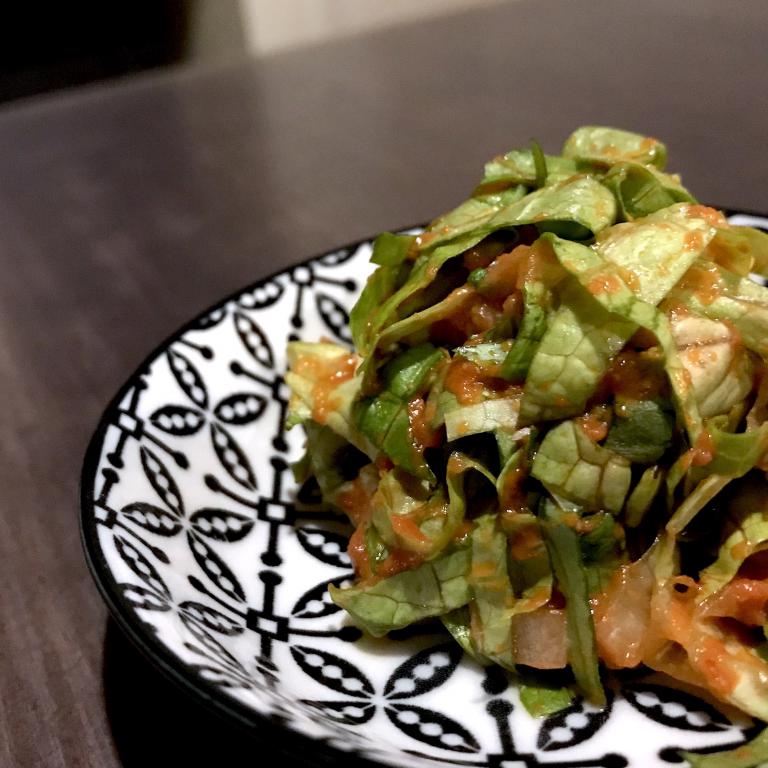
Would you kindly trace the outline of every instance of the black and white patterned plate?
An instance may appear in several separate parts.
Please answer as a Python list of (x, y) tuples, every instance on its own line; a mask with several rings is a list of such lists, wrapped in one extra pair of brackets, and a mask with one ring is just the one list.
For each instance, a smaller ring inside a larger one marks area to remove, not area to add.
[[(348, 312), (368, 272), (369, 241), (328, 253), (257, 283), (205, 313), (168, 340), (132, 376), (106, 410), (86, 455), (82, 481), (82, 526), (87, 558), (99, 587), (119, 623), (166, 671), (223, 712), (247, 723), (267, 717), (311, 740), (313, 751), (344, 750), (389, 765), (433, 766), (441, 763), (492, 768), (661, 766), (680, 763), (678, 748), (710, 751), (744, 741), (754, 724), (663, 680), (633, 675), (615, 684), (606, 710), (597, 712), (582, 702), (540, 721), (527, 716), (506, 676), (497, 669), (482, 670), (435, 626), (412, 628), (376, 642), (363, 636), (328, 599), (326, 584), (343, 584), (353, 575), (345, 549), (348, 532), (335, 517), (312, 509), (312, 499), (298, 499), (289, 466), (303, 450), (301, 430), (282, 431), (288, 396), (283, 380), (286, 340), (328, 338), (349, 344)], [(768, 219), (737, 214), (731, 221), (768, 228)]]

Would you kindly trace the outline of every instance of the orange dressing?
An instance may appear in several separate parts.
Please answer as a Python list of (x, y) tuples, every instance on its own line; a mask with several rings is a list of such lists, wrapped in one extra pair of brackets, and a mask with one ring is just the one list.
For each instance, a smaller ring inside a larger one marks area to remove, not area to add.
[(587, 290), (593, 295), (598, 296), (602, 294), (607, 294), (612, 295), (618, 293), (623, 287), (622, 282), (617, 276), (609, 274), (598, 274), (591, 278), (587, 285)]
[(715, 455), (716, 451), (716, 447), (711, 434), (708, 430), (703, 429), (699, 435), (694, 446), (690, 450), (692, 466), (703, 466), (711, 462)]
[(532, 250), (531, 246), (525, 245), (519, 245), (511, 251), (502, 254), (495, 259), (487, 268), (481, 283), (481, 289), (483, 294), (489, 297), (502, 299), (513, 293), (518, 286), (518, 281), (520, 273), (525, 270), (527, 261)]
[(527, 502), (526, 495), (522, 487), (523, 482), (526, 476), (526, 473), (523, 467), (517, 466), (512, 469), (505, 475), (503, 483), (499, 493), (499, 507), (502, 512), (523, 512), (527, 510)]
[(702, 231), (690, 231), (684, 237), (684, 250), (691, 252), (696, 252), (702, 249), (704, 242)]
[(551, 286), (558, 282), (564, 273), (563, 269), (558, 260), (550, 243), (539, 238), (525, 255), (526, 259), (519, 273), (517, 287), (521, 288), (525, 282), (543, 282)]
[(766, 605), (768, 601), (768, 582), (742, 578), (736, 578), (707, 600), (703, 609), (704, 615), (728, 617), (748, 626), (760, 627), (766, 623)]
[[(632, 270), (625, 267), (619, 266), (617, 270), (622, 280), (633, 292), (637, 293), (641, 287), (638, 275)], [(662, 265), (664, 268), (662, 271), (666, 268)]]
[(323, 359), (313, 356), (300, 356), (293, 367), (295, 373), (314, 382), (312, 391), (313, 403), (312, 419), (318, 423), (325, 424), (329, 412), (335, 410), (338, 406), (334, 397), (334, 391), (339, 385), (353, 377), (357, 366), (357, 357), (351, 354), (330, 359)]
[(728, 226), (728, 222), (720, 211), (710, 207), (702, 205), (690, 205), (685, 207), (685, 213), (688, 218), (699, 218), (704, 220), (712, 226), (721, 227)]
[(470, 579), (474, 581), (484, 580), (484, 581), (488, 582), (490, 576), (494, 574), (496, 567), (494, 563), (489, 561), (484, 562), (477, 562), (472, 564), (470, 575)]
[(410, 570), (415, 568), (422, 563), (423, 559), (421, 554), (402, 549), (395, 549), (378, 565), (376, 578), (387, 578), (403, 571)]
[(430, 539), (418, 526), (411, 517), (404, 515), (400, 515), (394, 514), (390, 519), (393, 530), (396, 536), (406, 542), (416, 545), (430, 544)]
[(371, 505), (371, 490), (359, 475), (353, 481), (344, 484), (343, 490), (338, 492), (335, 498), (335, 502), (345, 513), (353, 524), (357, 526), (370, 520), (372, 512)]
[(723, 641), (712, 636), (704, 636), (691, 655), (691, 660), (694, 666), (704, 677), (711, 691), (720, 696), (726, 696), (732, 692), (738, 683), (739, 679), (737, 672), (729, 662), (729, 653)]
[(605, 377), (605, 384), (609, 391), (620, 397), (632, 400), (644, 400), (660, 395), (667, 385), (666, 376), (663, 371), (657, 364), (652, 350), (638, 351), (627, 349), (619, 354), (612, 362)]
[(430, 415), (434, 416), (434, 406), (428, 409), (422, 398), (416, 397), (409, 401), (407, 408), (410, 430), (414, 445), (414, 449), (420, 454), (424, 448), (440, 446), (441, 441), (439, 430), (432, 429), (430, 425)]
[(600, 417), (599, 413), (591, 412), (577, 419), (578, 425), (582, 431), (591, 441), (596, 442), (603, 440), (607, 436), (609, 426), (606, 419)]
[(722, 286), (720, 272), (717, 264), (711, 263), (705, 264), (697, 263), (690, 267), (681, 280), (680, 285), (681, 289), (692, 291), (702, 303), (709, 304), (722, 294)]
[(517, 561), (524, 561), (535, 557), (541, 553), (544, 544), (540, 529), (537, 523), (532, 523), (525, 525), (516, 530), (509, 540), (510, 555)]
[(453, 394), (462, 405), (480, 402), (483, 397), (484, 388), (481, 379), (482, 372), (479, 366), (472, 362), (463, 358), (455, 358), (450, 364), (444, 382), (445, 389)]
[(357, 526), (348, 543), (347, 551), (354, 568), (356, 574), (360, 579), (365, 580), (370, 579), (372, 575), (370, 560), (365, 543), (365, 532), (367, 525), (365, 522)]

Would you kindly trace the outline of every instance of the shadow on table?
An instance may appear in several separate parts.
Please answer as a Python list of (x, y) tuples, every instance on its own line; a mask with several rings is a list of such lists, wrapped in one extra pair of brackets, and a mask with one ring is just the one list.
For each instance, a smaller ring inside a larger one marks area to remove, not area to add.
[(247, 729), (209, 710), (162, 673), (139, 651), (110, 618), (106, 627), (103, 667), (103, 687), (107, 714), (115, 746), (121, 762), (125, 768), (150, 768), (157, 765), (193, 767), (198, 766), (229, 768), (258, 765), (266, 758), (282, 758), (286, 765), (327, 766), (364, 768), (373, 764), (362, 760), (352, 759), (340, 753), (332, 758), (307, 755), (305, 744), (289, 732), (267, 722)]

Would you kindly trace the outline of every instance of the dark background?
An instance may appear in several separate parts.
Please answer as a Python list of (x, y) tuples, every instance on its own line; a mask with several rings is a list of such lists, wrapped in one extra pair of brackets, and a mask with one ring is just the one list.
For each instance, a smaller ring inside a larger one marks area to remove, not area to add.
[(146, 69), (177, 63), (184, 60), (192, 3), (181, 0), (138, 0), (131, 2), (30, 2), (5, 4), (0, 25), (0, 102), (109, 78), (123, 76)]

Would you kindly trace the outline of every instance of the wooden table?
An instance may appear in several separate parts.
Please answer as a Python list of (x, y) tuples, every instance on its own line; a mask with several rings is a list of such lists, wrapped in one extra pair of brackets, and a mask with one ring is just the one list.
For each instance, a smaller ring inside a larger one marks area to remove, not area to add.
[(764, 1), (670, 0), (518, 0), (464, 15), (415, 24), (321, 47), (212, 69), (179, 70), (9, 106), (0, 110), (0, 591), (0, 766), (151, 766), (178, 757), (172, 764), (243, 765), (291, 744), (266, 732), (243, 734), (215, 718), (164, 679), (111, 625), (84, 564), (77, 523), (77, 484), (84, 448), (103, 406), (148, 351), (182, 323), (232, 290), (278, 267), (358, 237), (428, 219), (460, 199), (474, 185), (484, 159), (535, 137), (554, 151), (571, 128), (586, 122), (617, 124), (660, 136), (668, 142), (673, 165), (703, 201), (751, 210), (768, 210), (768, 103), (765, 93), (767, 5)]

